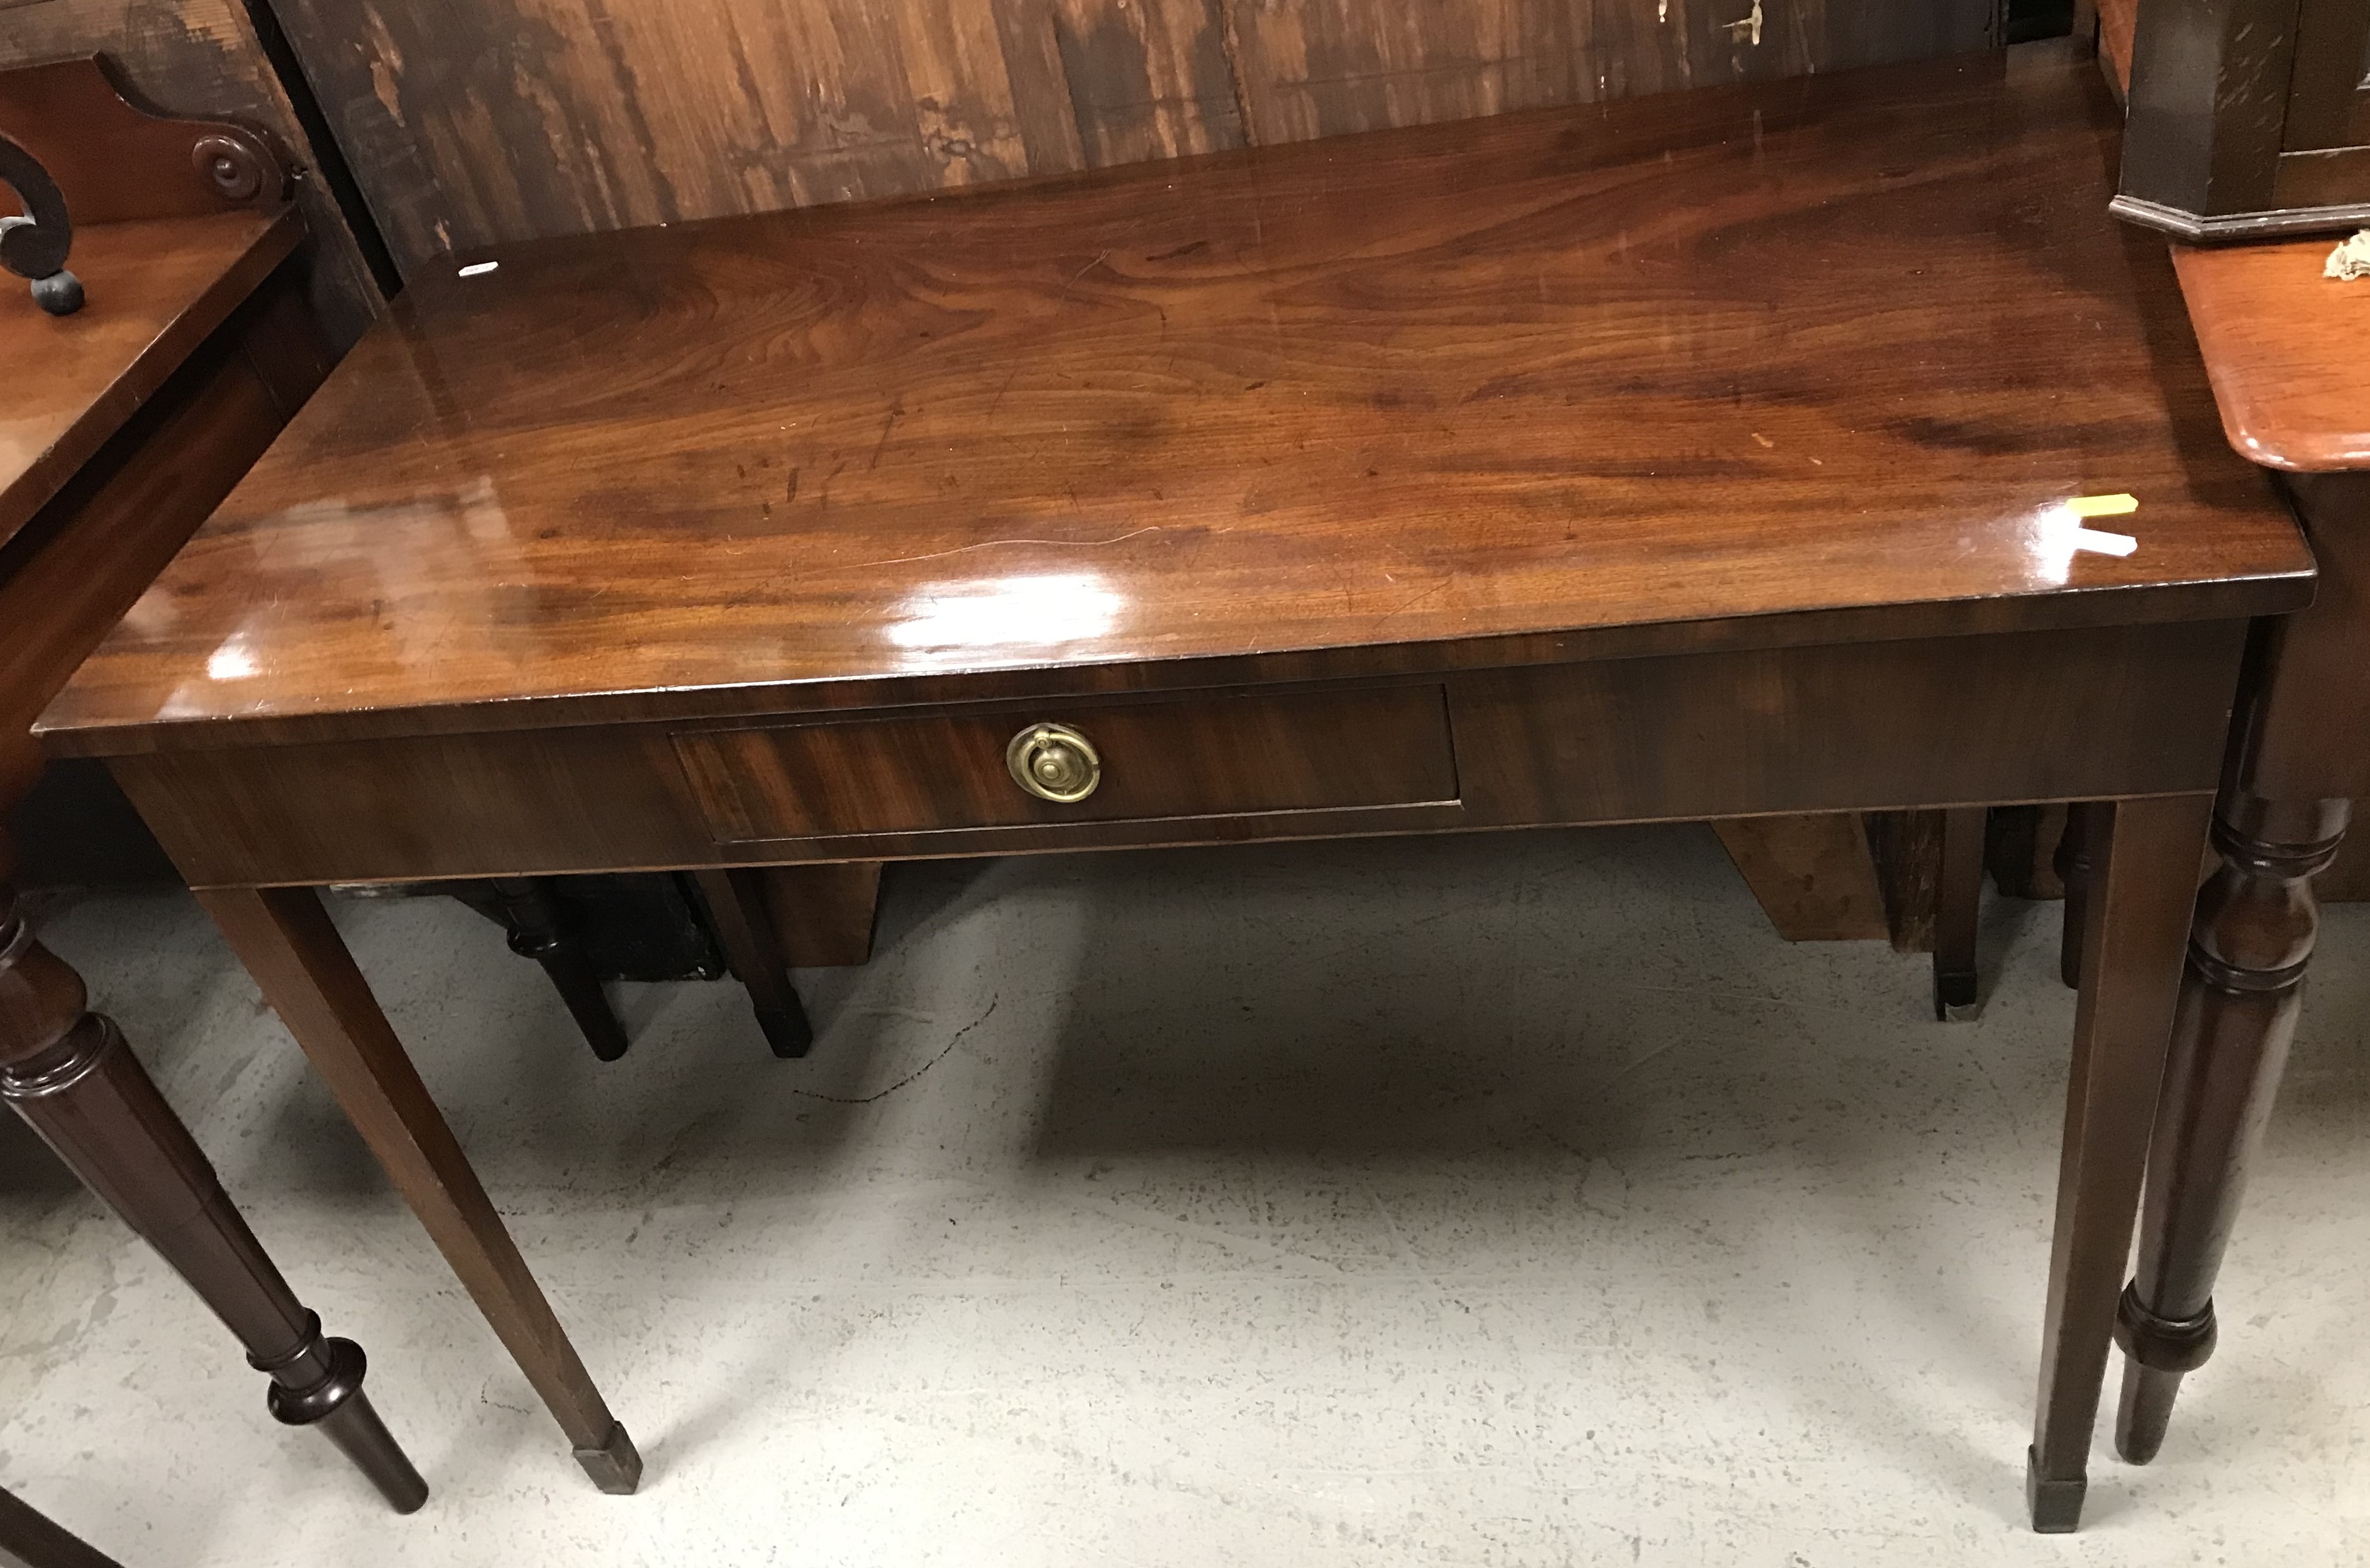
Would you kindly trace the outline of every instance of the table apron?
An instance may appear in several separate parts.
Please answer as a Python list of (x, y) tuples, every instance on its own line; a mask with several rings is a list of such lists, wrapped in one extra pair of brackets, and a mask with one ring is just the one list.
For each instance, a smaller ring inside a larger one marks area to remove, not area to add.
[[(1138, 700), (1096, 698), (831, 715), (828, 738), (778, 718), (743, 720), (757, 744), (718, 749), (716, 718), (136, 754), (109, 764), (193, 887), (261, 886), (985, 854), (2189, 793), (2215, 787), (2249, 623), (2227, 620), (1614, 659), (1377, 681), (1163, 695), (1181, 727), (1162, 754), (1160, 709)], [(1008, 804), (990, 789), (984, 758), (938, 760), (914, 738), (952, 737), (975, 750), (1005, 731), (1049, 720), (1123, 737), (1143, 754), (1107, 759), (1115, 779), (1133, 766), (1139, 796), (1106, 796), (1101, 818), (1073, 820), (1003, 779)], [(874, 805), (840, 779), (838, 802), (806, 811), (797, 766), (865, 759), (860, 785), (897, 798)], [(752, 795), (686, 772), (686, 750), (700, 769), (748, 754), (774, 772)], [(764, 838), (772, 824), (814, 820), (899, 829)], [(1133, 797), (1158, 803), (1160, 816), (1110, 815)], [(1180, 774), (1147, 789), (1142, 773)]]

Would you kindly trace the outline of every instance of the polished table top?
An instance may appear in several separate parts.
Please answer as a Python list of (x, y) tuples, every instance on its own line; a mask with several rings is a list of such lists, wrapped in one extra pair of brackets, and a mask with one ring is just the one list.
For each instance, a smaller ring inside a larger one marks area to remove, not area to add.
[[(1674, 645), (1614, 635), (1687, 624), (1692, 646), (2248, 615), (2303, 603), (2311, 560), (2259, 474), (2225, 449), (2163, 248), (2108, 220), (2116, 116), (2087, 58), (2031, 45), (2008, 53), (1305, 143), (938, 197), (531, 244), (466, 257), (409, 288), (75, 680), (43, 721), (53, 749), (102, 751), (627, 717), (654, 692), (678, 713), (966, 695), (966, 681), (1202, 659), (1228, 678), (1324, 672), (1323, 652), (1426, 647), (1446, 666)], [(2137, 510), (2086, 524), (2069, 500), (2124, 494)]]
[(293, 212), (247, 210), (188, 216), (105, 223), (76, 227), (68, 265), (86, 283), (89, 295), (82, 310), (63, 317), (49, 316), (35, 304), (21, 280), (0, 273), (0, 541), (15, 534), (141, 406), (293, 247), (304, 230)]
[(2208, 248), (2173, 247), (2176, 267), (2231, 444), (2258, 464), (2292, 472), (2332, 472), (2370, 468), (2370, 279), (2344, 283), (2323, 275), (2332, 239), (2323, 236), (2300, 241)]

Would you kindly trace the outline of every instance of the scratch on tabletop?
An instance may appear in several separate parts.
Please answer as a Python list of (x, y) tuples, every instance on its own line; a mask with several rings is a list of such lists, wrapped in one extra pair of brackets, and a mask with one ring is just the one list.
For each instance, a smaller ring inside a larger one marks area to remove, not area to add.
[(1094, 548), (1112, 545), (1143, 534), (1161, 531), (1162, 525), (1146, 525), (1108, 539), (1085, 541), (1018, 537), (984, 541), (931, 553), (865, 562), (848, 568), (853, 570), (931, 560), (976, 550), (1011, 545), (1039, 545)]
[(868, 470), (876, 469), (882, 452), (895, 424), (903, 412), (901, 397), (894, 400), (885, 418), (880, 434), (868, 462)]

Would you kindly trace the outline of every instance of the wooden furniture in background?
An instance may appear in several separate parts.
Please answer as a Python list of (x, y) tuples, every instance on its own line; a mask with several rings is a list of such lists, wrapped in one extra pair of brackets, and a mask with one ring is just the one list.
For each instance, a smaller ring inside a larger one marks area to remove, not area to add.
[(357, 237), (320, 174), (337, 166), (335, 148), (317, 143), (303, 112), (310, 104), (297, 83), (297, 99), (273, 63), (255, 19), (270, 20), (270, 7), (251, 7), (236, 0), (149, 0), (129, 6), (121, 0), (40, 0), (34, 4), (0, 5), (0, 69), (104, 53), (130, 99), (144, 108), (169, 104), (178, 113), (233, 122), (270, 138), (291, 173), (303, 172), (292, 196), (305, 221), (305, 242), (293, 264), (308, 301), (334, 349), (343, 350), (384, 306), (364, 249), (376, 244), (374, 233)]
[(2134, 6), (2124, 81), (2129, 110), (2116, 214), (2190, 241), (2226, 241), (2354, 228), (2370, 218), (2370, 8), (2358, 0), (2146, 0)]
[(2318, 921), (2313, 878), (2337, 857), (2354, 797), (2370, 793), (2370, 287), (2323, 279), (2324, 239), (2238, 248), (2175, 250), (2179, 276), (2232, 447), (2283, 476), (2319, 561), (2319, 589), (2312, 607), (2268, 626), (2241, 699), (2230, 766), (2212, 834), (2223, 864), (2201, 893), (2160, 1118), (2152, 1149), (2136, 1274), (2121, 1304), (2118, 1333), (2128, 1357), (2116, 1438), (2126, 1458), (2143, 1462), (2158, 1451), (2182, 1377), (2206, 1361), (2217, 1334), (2212, 1295), (2249, 1165), (2270, 1114), (2292, 1036)]
[(723, 0), (690, 8), (666, 0), (377, 0), (362, 17), (339, 0), (274, 0), (277, 14), (407, 277), (435, 257), (498, 243), (835, 202), (1502, 112), (1962, 52), (1993, 40), (1998, 0), (1552, 0), (1513, 7), (1490, 0), (1304, 0), (1287, 6), (1245, 0)]
[[(88, 291), (83, 308), (63, 317), (44, 315), (20, 288), (0, 289), (0, 806), (22, 795), (41, 770), (29, 723), (328, 372), (329, 353), (288, 260), (303, 235), (272, 149), (236, 126), (151, 119), (121, 101), (95, 60), (0, 72), (0, 129), (47, 162), (76, 222), (73, 265)], [(0, 1096), (198, 1291), (270, 1376), (269, 1408), (284, 1423), (318, 1425), (402, 1512), (419, 1507), (426, 1489), (362, 1392), (363, 1353), (350, 1341), (325, 1338), (224, 1194), (213, 1171), (108, 1018), (87, 1011), (83, 981), (34, 939), (7, 876), (13, 852), (0, 841)]]
[[(2132, 246), (2103, 213), (2115, 113), (2087, 57), (2045, 44), (1998, 55), (1271, 148), (1022, 188), (504, 247), (420, 276), (43, 718), (57, 750), (105, 756), (596, 1474), (629, 1484), (627, 1443), (311, 889), (321, 883), (682, 866), (731, 887), (764, 952), (764, 867), (1133, 845), (2055, 800), (2088, 801), (2097, 857), (2046, 1310), (2031, 1505), (2042, 1528), (2074, 1525), (2230, 695), (2250, 622), (2309, 597), (2310, 556), (2256, 472), (2210, 440), (2211, 400), (2162, 252)], [(2136, 549), (2080, 532), (2075, 497), (2134, 494)], [(1096, 792), (1049, 800), (1011, 772), (1013, 741), (1063, 749), (1047, 775)]]
[(2104, 66), (2120, 96), (2128, 94), (2133, 47), (2140, 0), (2095, 0), (2093, 9), (2097, 43)]
[(1886, 902), (1861, 818), (1852, 812), (1722, 819), (1712, 824), (1725, 849), (1779, 936), (1789, 942), (1882, 939), (1892, 934)]

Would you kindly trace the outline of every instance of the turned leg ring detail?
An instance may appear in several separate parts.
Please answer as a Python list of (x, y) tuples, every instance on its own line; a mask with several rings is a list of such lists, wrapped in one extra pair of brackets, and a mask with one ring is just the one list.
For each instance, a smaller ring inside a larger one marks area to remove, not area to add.
[(2115, 1342), (2129, 1357), (2152, 1370), (2184, 1374), (2200, 1368), (2211, 1357), (2216, 1343), (2215, 1317), (2210, 1299), (2200, 1313), (2178, 1320), (2160, 1316), (2140, 1302), (2135, 1285), (2127, 1284), (2119, 1300), (2114, 1328)]

